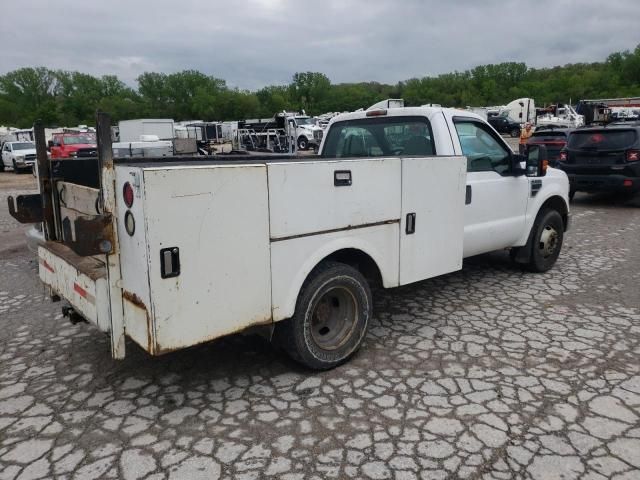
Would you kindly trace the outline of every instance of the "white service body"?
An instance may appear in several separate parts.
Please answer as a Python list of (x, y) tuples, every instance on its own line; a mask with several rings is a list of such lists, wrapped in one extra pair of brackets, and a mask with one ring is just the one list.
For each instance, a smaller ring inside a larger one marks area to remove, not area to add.
[[(93, 262), (90, 273), (78, 265), (81, 260), (44, 246), (39, 249), (41, 279), (89, 321), (109, 331), (109, 298), (122, 306), (124, 333), (148, 352), (155, 355), (201, 343), (254, 326), (267, 325), (292, 317), (304, 280), (323, 260), (339, 251), (358, 251), (372, 259), (379, 271), (383, 288), (395, 287), (460, 270), (464, 257), (525, 244), (539, 209), (550, 202), (563, 202), (568, 214), (568, 182), (565, 173), (551, 168), (543, 179), (498, 174), (494, 171), (470, 171), (455, 125), (462, 116), (489, 127), (481, 118), (466, 111), (429, 107), (388, 109), (387, 118), (409, 116), (428, 120), (435, 150), (432, 156), (382, 156), (359, 158), (299, 158), (291, 160), (256, 160), (150, 163), (123, 160), (115, 164), (115, 191), (119, 264), (108, 268), (119, 268), (119, 288), (109, 291), (106, 268), (101, 272)], [(333, 117), (320, 149), (321, 155), (333, 128), (346, 121), (364, 119), (367, 112), (356, 112)], [(165, 251), (175, 252), (179, 261), (179, 274), (163, 279), (161, 272), (173, 267)], [(135, 186), (133, 205), (128, 209), (121, 193), (126, 182)], [(136, 223), (132, 233), (125, 225), (127, 211)], [(335, 179), (343, 176), (348, 171), (349, 184), (339, 185)], [(409, 233), (410, 214), (415, 216), (414, 232)], [(78, 211), (91, 210), (91, 202), (84, 202)], [(122, 350), (113, 354), (118, 358), (125, 356)], [(104, 262), (104, 258), (94, 257), (92, 261)]]

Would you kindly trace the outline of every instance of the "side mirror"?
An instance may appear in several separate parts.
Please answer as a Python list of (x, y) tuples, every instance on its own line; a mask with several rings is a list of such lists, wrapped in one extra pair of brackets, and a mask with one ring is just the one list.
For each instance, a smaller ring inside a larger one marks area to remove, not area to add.
[(542, 145), (529, 145), (526, 157), (526, 175), (529, 177), (541, 177), (546, 175), (548, 164), (548, 158), (546, 146)]
[(526, 161), (526, 156), (514, 153), (511, 157), (511, 174), (516, 177), (521, 176), (526, 174), (527, 170), (522, 168), (521, 163)]

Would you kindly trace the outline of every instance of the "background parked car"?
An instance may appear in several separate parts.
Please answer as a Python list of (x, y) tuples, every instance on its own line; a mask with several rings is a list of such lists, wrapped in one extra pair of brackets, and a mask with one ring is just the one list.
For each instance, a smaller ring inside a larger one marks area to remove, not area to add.
[(72, 158), (86, 156), (95, 156), (97, 147), (96, 142), (96, 138), (94, 133), (89, 132), (87, 133), (68, 133), (54, 134), (52, 139), (49, 143), (48, 148), (52, 158)]
[(2, 147), (2, 160), (0, 170), (1, 171), (8, 167), (13, 169), (16, 174), (21, 170), (32, 168), (36, 161), (36, 151), (34, 142), (20, 141), (16, 141), (14, 142), (5, 142)]
[(520, 124), (512, 120), (507, 116), (500, 115), (498, 116), (488, 117), (487, 121), (494, 129), (500, 133), (508, 133), (511, 137), (516, 138), (520, 136), (521, 127)]
[(565, 149), (561, 151), (558, 166), (567, 173), (570, 181), (570, 198), (578, 191), (591, 192), (605, 191), (620, 192), (632, 194), (640, 192), (640, 122), (579, 129), (570, 133)]
[(527, 145), (545, 145), (547, 150), (548, 158), (551, 166), (556, 166), (560, 158), (560, 153), (566, 145), (568, 136), (575, 129), (563, 127), (538, 127), (527, 141)]

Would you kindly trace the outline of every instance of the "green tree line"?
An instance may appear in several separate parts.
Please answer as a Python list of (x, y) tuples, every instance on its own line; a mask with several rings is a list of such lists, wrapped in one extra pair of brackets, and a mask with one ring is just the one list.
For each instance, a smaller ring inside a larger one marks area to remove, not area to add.
[(407, 105), (435, 103), (453, 107), (499, 105), (520, 97), (532, 97), (539, 104), (575, 101), (585, 98), (640, 96), (640, 44), (635, 49), (611, 54), (602, 62), (569, 64), (550, 68), (528, 68), (525, 63), (510, 62), (478, 66), (469, 70), (406, 80), (393, 85), (374, 82), (332, 84), (326, 75), (316, 72), (295, 73), (289, 85), (267, 86), (255, 92), (229, 87), (224, 80), (191, 69), (171, 74), (147, 72), (137, 77), (137, 88), (132, 88), (113, 75), (98, 77), (82, 73), (48, 69), (44, 67), (19, 69), (0, 76), (0, 124), (25, 128), (31, 126), (37, 118), (52, 126), (69, 126), (93, 123), (96, 109), (109, 112), (115, 120), (150, 117), (175, 119), (231, 120), (270, 116), (281, 110), (305, 110), (309, 115), (335, 111), (350, 111), (367, 106), (386, 98), (404, 98)]

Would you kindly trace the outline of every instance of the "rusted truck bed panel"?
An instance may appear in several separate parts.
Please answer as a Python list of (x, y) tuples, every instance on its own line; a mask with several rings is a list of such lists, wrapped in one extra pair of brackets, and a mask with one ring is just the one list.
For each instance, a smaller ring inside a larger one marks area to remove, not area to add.
[(66, 299), (85, 318), (96, 325), (103, 331), (108, 331), (110, 324), (108, 305), (108, 293), (105, 263), (94, 257), (80, 257), (69, 248), (57, 242), (48, 241), (38, 249), (39, 271), (40, 279), (56, 294)]

